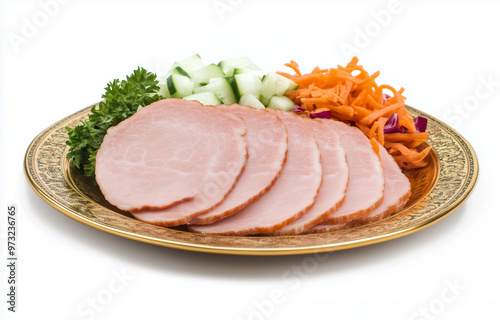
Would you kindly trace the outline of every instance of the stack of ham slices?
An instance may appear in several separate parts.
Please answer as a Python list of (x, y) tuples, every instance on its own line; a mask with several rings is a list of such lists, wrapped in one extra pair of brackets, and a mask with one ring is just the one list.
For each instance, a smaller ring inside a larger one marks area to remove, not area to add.
[(403, 208), (411, 193), (410, 183), (391, 156), (380, 145), (379, 156), (375, 153), (368, 139), (360, 130), (338, 121), (303, 118), (293, 113), (270, 109), (261, 110), (239, 105), (204, 106), (197, 102), (178, 99), (165, 99), (151, 104), (109, 130), (96, 157), (96, 179), (106, 200), (118, 208), (132, 213), (135, 218), (148, 223), (165, 227), (186, 225), (190, 231), (209, 234), (232, 235), (290, 235), (333, 231), (377, 221)]

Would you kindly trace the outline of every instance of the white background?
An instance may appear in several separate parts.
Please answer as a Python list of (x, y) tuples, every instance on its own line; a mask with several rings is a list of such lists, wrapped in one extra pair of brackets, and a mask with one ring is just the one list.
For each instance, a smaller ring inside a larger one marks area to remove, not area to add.
[[(498, 260), (499, 229), (498, 198), (500, 193), (498, 152), (500, 93), (499, 5), (492, 2), (427, 1), (421, 2), (355, 1), (252, 1), (248, 0), (188, 1), (3, 1), (0, 5), (1, 215), (0, 319), (392, 319), (497, 319), (500, 300), (500, 264)], [(207, 63), (235, 56), (248, 56), (265, 71), (285, 70), (282, 64), (294, 58), (306, 72), (315, 66), (328, 67), (347, 63), (354, 53), (369, 72), (382, 71), (378, 82), (406, 88), (407, 103), (435, 116), (453, 126), (474, 146), (480, 161), (480, 178), (472, 196), (453, 214), (437, 224), (410, 236), (380, 244), (330, 254), (325, 262), (310, 256), (258, 257), (229, 256), (188, 252), (145, 244), (104, 233), (81, 224), (56, 211), (37, 196), (27, 183), (22, 170), (24, 152), (33, 138), (52, 123), (99, 100), (107, 81), (124, 77), (139, 65), (161, 73), (174, 62), (198, 52)], [(16, 313), (7, 312), (6, 213), (8, 204), (18, 205), (18, 303)], [(91, 316), (93, 298), (98, 305)], [(119, 289), (110, 295), (109, 285)], [(341, 47), (349, 47), (353, 52), (344, 52)]]

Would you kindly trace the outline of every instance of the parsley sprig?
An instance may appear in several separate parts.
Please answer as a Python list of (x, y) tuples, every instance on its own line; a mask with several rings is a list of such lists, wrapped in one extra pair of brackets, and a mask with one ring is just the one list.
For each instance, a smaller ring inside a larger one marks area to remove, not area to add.
[(86, 120), (74, 128), (66, 127), (69, 139), (65, 143), (70, 146), (67, 158), (72, 159), (72, 163), (79, 169), (83, 169), (86, 176), (93, 176), (95, 173), (95, 157), (109, 128), (116, 125), (136, 113), (140, 105), (143, 107), (164, 98), (158, 94), (159, 89), (158, 82), (156, 75), (143, 68), (138, 67), (133, 73), (121, 81), (116, 79), (108, 83), (102, 96), (104, 101), (100, 102), (98, 108), (92, 107), (91, 112)]

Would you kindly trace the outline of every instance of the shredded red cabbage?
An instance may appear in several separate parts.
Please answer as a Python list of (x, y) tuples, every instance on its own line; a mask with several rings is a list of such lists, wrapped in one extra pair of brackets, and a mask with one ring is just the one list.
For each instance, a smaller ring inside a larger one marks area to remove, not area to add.
[(400, 125), (399, 117), (397, 113), (393, 113), (389, 118), (385, 124), (384, 127), (384, 133), (399, 133), (404, 132), (404, 127), (403, 129)]
[(310, 118), (318, 118), (329, 119), (331, 118), (330, 111), (321, 111), (323, 112), (311, 113), (310, 114)]
[(386, 99), (387, 99), (391, 98), (391, 96), (387, 94), (384, 94), (383, 99), (383, 105), (385, 105)]
[(305, 111), (305, 109), (303, 109), (300, 105), (296, 104), (293, 108), (292, 106), (291, 112), (298, 113)]
[(427, 118), (418, 116), (419, 117), (413, 118), (416, 129), (417, 134), (418, 133), (422, 133), (426, 131), (427, 126), (427, 122), (428, 122)]

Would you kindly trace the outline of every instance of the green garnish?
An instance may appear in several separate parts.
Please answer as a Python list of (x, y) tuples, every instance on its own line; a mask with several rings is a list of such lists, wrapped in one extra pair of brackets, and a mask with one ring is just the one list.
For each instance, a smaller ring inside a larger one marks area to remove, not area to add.
[(157, 75), (139, 67), (132, 74), (121, 81), (116, 79), (107, 84), (106, 91), (101, 97), (105, 100), (100, 102), (98, 108), (92, 107), (88, 120), (84, 121), (79, 125), (74, 128), (67, 127), (69, 139), (65, 142), (70, 148), (67, 156), (77, 168), (83, 169), (86, 176), (93, 176), (95, 173), (95, 157), (109, 128), (116, 125), (136, 113), (140, 106), (146, 106), (165, 97), (158, 94), (159, 89)]

